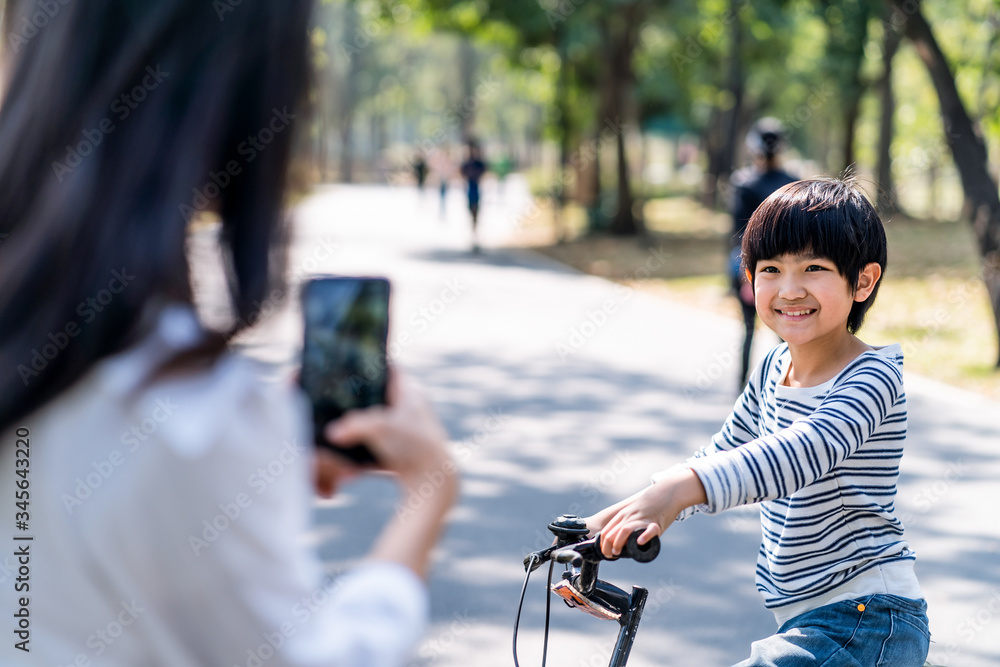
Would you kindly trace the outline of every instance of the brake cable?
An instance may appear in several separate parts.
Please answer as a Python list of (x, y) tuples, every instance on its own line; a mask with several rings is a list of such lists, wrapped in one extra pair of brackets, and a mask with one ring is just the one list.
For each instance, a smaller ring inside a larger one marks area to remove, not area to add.
[[(581, 589), (570, 595), (563, 594), (567, 591), (556, 591), (570, 607), (581, 607), (585, 612), (598, 617), (618, 620), (621, 627), (616, 653), (620, 661), (613, 663), (622, 666), (627, 657), (648, 591), (635, 586), (631, 595), (609, 584), (597, 580), (597, 566), (600, 561), (630, 558), (642, 563), (649, 562), (656, 558), (660, 550), (660, 538), (654, 537), (642, 546), (637, 541), (643, 533), (642, 529), (635, 530), (629, 535), (619, 555), (609, 558), (601, 553), (601, 533), (584, 540), (588, 531), (584, 520), (574, 515), (562, 515), (550, 524), (548, 529), (556, 535), (556, 543), (548, 548), (528, 554), (523, 561), (526, 571), (514, 624), (512, 648), (515, 667), (520, 667), (517, 652), (517, 635), (526, 592), (531, 572), (545, 562), (549, 561), (543, 642), (542, 667), (546, 665), (549, 634), (553, 569), (556, 562), (581, 568), (579, 573), (570, 577), (569, 588), (576, 588), (575, 580), (580, 580)], [(589, 597), (596, 587), (601, 587), (594, 601)], [(611, 605), (610, 611), (601, 605)], [(589, 603), (583, 607), (579, 604), (585, 601)]]
[[(527, 585), (537, 560), (540, 565), (541, 559), (536, 553), (531, 554), (529, 563), (526, 569), (526, 574), (521, 593), (513, 631), (513, 657), (515, 667), (520, 667), (517, 655), (517, 637), (520, 617), (523, 606)], [(544, 627), (543, 644), (542, 667), (546, 666), (550, 615), (551, 597), (550, 592), (555, 561), (550, 559), (550, 564), (548, 572), (548, 581), (546, 587), (546, 606)]]

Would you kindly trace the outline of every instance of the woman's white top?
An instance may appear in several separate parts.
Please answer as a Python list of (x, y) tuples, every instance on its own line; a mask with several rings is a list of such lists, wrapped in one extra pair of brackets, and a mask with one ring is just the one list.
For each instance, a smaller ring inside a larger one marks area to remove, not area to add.
[[(140, 345), (102, 362), (72, 388), (0, 436), (0, 607), (4, 612), (0, 665), (171, 667), (392, 666), (404, 664), (426, 627), (429, 604), (425, 585), (410, 570), (394, 564), (370, 563), (332, 581), (303, 539), (310, 527), (313, 497), (311, 440), (304, 401), (293, 388), (268, 385), (248, 360), (229, 353), (207, 371), (145, 385), (141, 382), (164, 357), (196, 340), (201, 331), (192, 311), (172, 306), (162, 312), (156, 332)], [(29, 454), (28, 530), (17, 529), (17, 448)], [(28, 653), (19, 648), (18, 626), (27, 624)], [(27, 428), (27, 446), (17, 444)]]

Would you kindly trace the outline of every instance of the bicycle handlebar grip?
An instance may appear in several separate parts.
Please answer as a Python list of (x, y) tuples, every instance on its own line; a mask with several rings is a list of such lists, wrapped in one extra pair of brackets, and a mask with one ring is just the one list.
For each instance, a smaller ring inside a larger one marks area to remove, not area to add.
[(655, 536), (648, 542), (643, 545), (639, 545), (637, 541), (639, 536), (645, 531), (637, 530), (630, 535), (623, 549), (622, 555), (642, 563), (650, 562), (658, 556), (661, 547), (659, 537)]
[[(643, 545), (638, 545), (638, 539), (644, 531), (640, 529), (633, 532), (628, 538), (618, 558), (630, 558), (642, 563), (650, 562), (656, 558), (660, 551), (660, 538), (654, 536), (650, 541)], [(596, 547), (599, 554), (601, 551), (599, 542)]]

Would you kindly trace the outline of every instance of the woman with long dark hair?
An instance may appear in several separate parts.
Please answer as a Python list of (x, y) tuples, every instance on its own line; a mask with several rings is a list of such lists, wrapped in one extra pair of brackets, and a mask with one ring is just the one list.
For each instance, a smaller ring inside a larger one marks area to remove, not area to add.
[[(306, 412), (295, 390), (264, 384), (252, 364), (227, 350), (230, 339), (260, 317), (257, 308), (281, 282), (286, 234), (283, 206), (295, 122), (305, 110), (310, 0), (239, 2), (194, 0), (56, 0), (8, 5), (4, 30), (8, 60), (0, 116), (0, 461), (0, 518), (30, 575), (3, 588), (4, 610), (15, 610), (15, 642), (4, 641), (0, 664), (203, 665), (401, 665), (426, 620), (426, 590), (420, 578), (456, 488), (452, 474), (426, 503), (386, 525), (367, 563), (331, 587), (324, 584), (320, 562), (301, 542), (310, 517), (312, 481), (327, 495), (344, 470), (332, 455), (313, 452)], [(395, 373), (387, 407), (353, 413), (329, 427), (326, 434), (339, 445), (366, 441), (407, 494), (430, 472), (451, 466), (440, 425), (422, 396)], [(189, 219), (203, 210), (216, 214), (231, 315), (228, 326), (211, 330), (196, 315), (186, 250)], [(13, 578), (21, 565), (0, 559), (0, 578)]]

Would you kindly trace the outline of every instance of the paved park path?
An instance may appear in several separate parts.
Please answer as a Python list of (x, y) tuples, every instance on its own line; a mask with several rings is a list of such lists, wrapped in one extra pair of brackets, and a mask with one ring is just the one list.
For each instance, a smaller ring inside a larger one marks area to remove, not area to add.
[[(513, 665), (509, 646), (526, 551), (548, 544), (547, 522), (563, 512), (590, 513), (643, 487), (653, 472), (673, 463), (704, 444), (725, 418), (736, 394), (734, 377), (739, 324), (576, 272), (528, 251), (502, 248), (519, 216), (530, 208), (523, 183), (512, 177), (503, 193), (487, 189), (482, 222), (484, 253), (470, 254), (468, 225), (460, 192), (453, 190), (441, 218), (436, 192), (374, 186), (330, 186), (303, 202), (297, 209), (291, 271), (299, 279), (315, 272), (388, 275), (394, 283), (391, 355), (425, 384), (450, 433), (463, 473), (462, 495), (438, 554), (432, 577), (433, 624), (412, 665), (493, 667)], [(909, 437), (897, 503), (918, 558), (918, 573), (930, 605), (933, 663), (969, 667), (1000, 665), (1000, 404), (908, 375)], [(774, 623), (754, 588), (753, 575), (759, 535), (756, 510), (750, 508), (713, 517), (699, 516), (666, 532), (660, 558), (652, 564), (616, 563), (603, 567), (602, 576), (620, 585), (643, 584), (651, 594), (629, 665), (726, 666), (745, 658), (751, 641), (773, 632)], [(381, 522), (403, 502), (383, 480), (365, 480), (349, 486), (334, 500), (317, 504), (315, 541), (333, 569), (362, 555)], [(617, 627), (553, 604), (549, 666), (606, 666)], [(294, 363), (300, 329), (293, 307), (245, 342), (249, 352), (283, 366)], [(541, 569), (531, 581), (520, 633), (521, 664), (540, 665), (544, 601)], [(649, 262), (669, 261), (670, 247), (650, 249)]]

